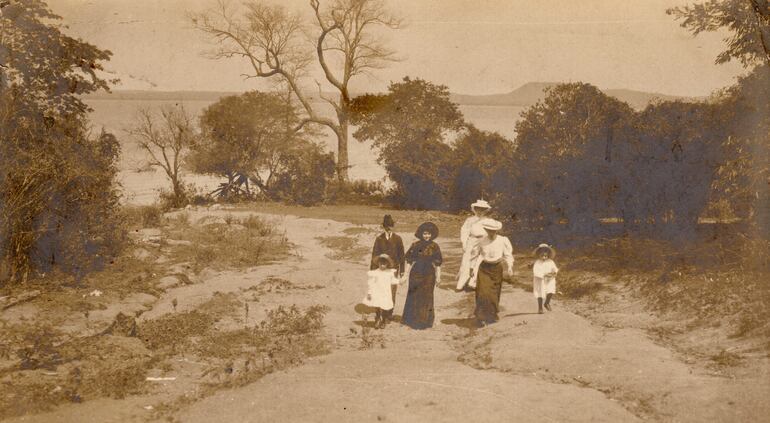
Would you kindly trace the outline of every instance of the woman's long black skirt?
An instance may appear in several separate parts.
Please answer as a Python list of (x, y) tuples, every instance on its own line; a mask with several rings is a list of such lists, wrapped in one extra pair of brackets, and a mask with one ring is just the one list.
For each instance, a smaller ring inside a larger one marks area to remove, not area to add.
[(479, 267), (476, 290), (475, 291), (476, 308), (474, 313), (477, 320), (484, 323), (490, 323), (498, 321), (499, 303), (503, 277), (503, 267), (502, 263), (484, 263), (482, 262)]
[(402, 318), (402, 323), (414, 329), (425, 329), (433, 326), (435, 316), (434, 311), (434, 297), (435, 273), (425, 274), (419, 274), (411, 272), (409, 278), (409, 285)]

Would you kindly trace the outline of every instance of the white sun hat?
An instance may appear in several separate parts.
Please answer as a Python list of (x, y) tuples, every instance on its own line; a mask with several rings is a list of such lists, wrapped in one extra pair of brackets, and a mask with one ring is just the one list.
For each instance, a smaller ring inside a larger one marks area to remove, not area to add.
[(480, 199), (471, 205), (471, 208), (484, 208), (491, 209), (491, 205), (486, 201), (482, 199)]
[(540, 256), (539, 252), (543, 250), (547, 250), (549, 253), (549, 258), (553, 259), (555, 257), (556, 253), (553, 247), (547, 244), (543, 243), (542, 243), (533, 251), (533, 255), (537, 258)]
[(494, 219), (489, 218), (481, 221), (482, 227), (489, 230), (499, 231), (502, 227), (503, 226), (501, 222)]

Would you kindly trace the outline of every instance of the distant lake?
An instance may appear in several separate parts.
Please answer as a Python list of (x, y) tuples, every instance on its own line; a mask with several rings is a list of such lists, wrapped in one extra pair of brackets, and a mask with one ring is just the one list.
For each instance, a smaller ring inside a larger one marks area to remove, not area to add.
[[(124, 130), (131, 126), (138, 108), (149, 108), (155, 110), (164, 105), (183, 104), (187, 111), (196, 116), (213, 101), (191, 101), (177, 102), (170, 100), (131, 100), (89, 99), (85, 101), (94, 109), (90, 117), (92, 124), (97, 131), (102, 127), (113, 133), (119, 138), (122, 148), (120, 180), (124, 190), (125, 203), (148, 204), (153, 202), (157, 196), (158, 189), (169, 185), (164, 173), (159, 171), (136, 172), (146, 159), (144, 154)], [(481, 129), (498, 132), (512, 140), (515, 135), (514, 127), (524, 107), (461, 105), (460, 109), (467, 120)], [(385, 176), (384, 169), (376, 163), (376, 152), (372, 151), (371, 143), (356, 142), (352, 137), (349, 145), (350, 179), (382, 180)], [(184, 179), (210, 191), (216, 186), (221, 179), (199, 175), (187, 175)], [(325, 143), (329, 151), (336, 152), (336, 137), (327, 129), (321, 141)], [(333, 116), (332, 109), (328, 104), (318, 103), (314, 105), (322, 115)]]

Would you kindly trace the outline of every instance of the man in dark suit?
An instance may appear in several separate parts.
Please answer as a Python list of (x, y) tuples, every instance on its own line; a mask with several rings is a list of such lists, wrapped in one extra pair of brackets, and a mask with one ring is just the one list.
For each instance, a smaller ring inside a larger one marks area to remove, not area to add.
[[(405, 257), (403, 241), (393, 230), (395, 223), (390, 215), (385, 215), (383, 219), (382, 226), (385, 231), (376, 237), (372, 252), (372, 259), (370, 269), (373, 270), (378, 268), (377, 258), (382, 254), (386, 254), (391, 257), (396, 276), (400, 278), (403, 275), (405, 263)], [(383, 313), (383, 319), (392, 320), (393, 309)], [(391, 285), (394, 304), (397, 290), (397, 285)]]

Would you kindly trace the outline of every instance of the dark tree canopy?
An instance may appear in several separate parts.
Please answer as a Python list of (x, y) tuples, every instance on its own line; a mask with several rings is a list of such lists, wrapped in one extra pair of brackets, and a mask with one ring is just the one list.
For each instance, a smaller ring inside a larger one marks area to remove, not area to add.
[(379, 153), (378, 162), (384, 165), (389, 177), (396, 184), (395, 193), (400, 205), (407, 207), (443, 209), (447, 207), (450, 196), (450, 186), (452, 182), (451, 151), (447, 137), (461, 130), (464, 124), (462, 115), (456, 105), (450, 101), (448, 87), (433, 84), (423, 80), (406, 78), (401, 82), (390, 84), (388, 94), (379, 96), (368, 95), (355, 100), (355, 109), (359, 111), (353, 122), (359, 126), (353, 135), (360, 140), (371, 140)]
[(575, 230), (590, 231), (599, 217), (607, 214), (612, 199), (607, 196), (612, 192), (613, 180), (611, 169), (619, 165), (617, 155), (633, 111), (628, 105), (606, 95), (595, 87), (584, 83), (560, 84), (549, 91), (544, 99), (522, 113), (521, 120), (517, 123), (515, 185), (518, 207), (518, 217), (541, 220), (547, 225), (558, 223), (565, 218)]
[(11, 1), (3, 2), (0, 11), (0, 90), (9, 90), (20, 101), (31, 103), (48, 112), (54, 111), (64, 114), (87, 111), (87, 106), (76, 96), (102, 89), (107, 90), (109, 82), (98, 76), (97, 71), (103, 70), (103, 63), (111, 58), (111, 52), (100, 49), (84, 41), (70, 37), (61, 32), (60, 26), (48, 23), (62, 19), (50, 11), (45, 2), (38, 0)]
[(119, 144), (113, 135), (104, 133), (93, 137), (89, 132), (85, 105), (76, 95), (107, 88), (108, 83), (96, 74), (111, 53), (65, 35), (54, 22), (59, 18), (51, 13), (44, 2), (38, 0), (12, 1), (0, 2), (0, 169), (0, 254), (0, 267), (9, 266), (10, 279), (25, 278), (32, 272), (56, 268), (79, 276), (95, 265), (103, 264), (121, 243), (122, 231), (117, 218), (119, 194), (115, 185)]
[(716, 57), (716, 64), (726, 63), (733, 59), (739, 60), (744, 67), (750, 67), (764, 62), (770, 64), (770, 2), (766, 0), (708, 0), (700, 3), (668, 9), (667, 13), (681, 21), (681, 26), (688, 29), (695, 35), (705, 31), (715, 31), (723, 28), (730, 32), (730, 36), (724, 39), (727, 48)]
[[(328, 156), (320, 147), (311, 141), (316, 134), (310, 130), (296, 131), (295, 128), (300, 120), (299, 113), (287, 97), (274, 93), (263, 93), (254, 91), (239, 95), (224, 97), (204, 110), (200, 119), (202, 134), (201, 141), (194, 146), (191, 162), (195, 171), (228, 177), (229, 195), (238, 194), (242, 188), (244, 195), (253, 195), (249, 183), (253, 184), (261, 195), (270, 199), (283, 200), (306, 204), (318, 202), (323, 198), (326, 182), (326, 160), (331, 157), (333, 175), (334, 169), (333, 156)], [(317, 192), (318, 198), (309, 193), (320, 185), (324, 188)], [(308, 183), (313, 175), (318, 177), (317, 183)]]
[(516, 181), (512, 179), (514, 143), (498, 133), (480, 130), (469, 124), (467, 130), (453, 145), (453, 167), (454, 171), (451, 202), (452, 210), (468, 210), (468, 206), (476, 200), (482, 198), (498, 203), (505, 201), (506, 194), (510, 192)]
[(740, 78), (734, 86), (730, 87), (723, 93), (719, 106), (723, 115), (728, 119), (729, 133), (724, 142), (723, 149), (724, 157), (720, 164), (715, 190), (718, 199), (726, 200), (738, 217), (751, 221), (759, 232), (766, 236), (770, 235), (770, 100), (770, 66), (758, 66), (749, 74)]
[(204, 110), (200, 119), (202, 134), (201, 141), (196, 145), (192, 161), (195, 171), (225, 176), (231, 181), (240, 175), (246, 183), (250, 178), (263, 191), (268, 192), (274, 176), (284, 162), (286, 157), (300, 140), (300, 134), (293, 131), (299, 119), (295, 110), (287, 100), (276, 94), (263, 93), (254, 91), (235, 96), (224, 97)]

